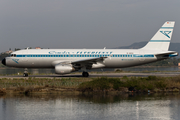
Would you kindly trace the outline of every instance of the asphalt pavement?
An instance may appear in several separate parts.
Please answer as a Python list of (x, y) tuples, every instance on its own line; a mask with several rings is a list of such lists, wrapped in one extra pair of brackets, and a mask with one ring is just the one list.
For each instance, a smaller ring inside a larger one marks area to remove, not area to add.
[[(123, 77), (125, 76), (129, 77), (133, 76), (138, 77), (156, 76), (168, 77), (172, 76), (176, 76), (180, 75), (180, 72), (166, 72), (156, 73), (158, 72), (150, 73), (107, 73), (103, 72), (105, 73), (101, 72), (103, 73), (89, 73), (89, 77), (91, 78), (102, 77)], [(27, 78), (31, 77), (42, 78), (55, 78), (53, 77), (62, 78), (67, 78), (82, 77), (81, 73), (77, 74), (73, 74), (59, 75), (55, 74), (51, 75), (29, 75)], [(0, 78), (26, 78), (24, 77), (22, 76), (24, 75), (9, 75), (7, 76), (0, 76)]]

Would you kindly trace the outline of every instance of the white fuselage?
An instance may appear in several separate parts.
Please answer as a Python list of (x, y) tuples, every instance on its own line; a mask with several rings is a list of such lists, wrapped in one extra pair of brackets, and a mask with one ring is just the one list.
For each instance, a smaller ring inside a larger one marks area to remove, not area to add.
[[(143, 64), (153, 62), (158, 60), (156, 56), (154, 54), (158, 52), (156, 51), (146, 51), (139, 49), (120, 49), (122, 50), (116, 49), (38, 49), (40, 50), (34, 49), (25, 49), (27, 50), (22, 50), (11, 53), (16, 56), (7, 57), (6, 60), (6, 65), (11, 67), (28, 68), (54, 68), (55, 65), (62, 62), (68, 62), (70, 63), (74, 61), (90, 59), (95, 58), (104, 57), (108, 57), (101, 61), (96, 64), (93, 64), (92, 68), (120, 68), (134, 66)], [(163, 58), (159, 58), (159, 60), (161, 59), (165, 59), (164, 56)]]

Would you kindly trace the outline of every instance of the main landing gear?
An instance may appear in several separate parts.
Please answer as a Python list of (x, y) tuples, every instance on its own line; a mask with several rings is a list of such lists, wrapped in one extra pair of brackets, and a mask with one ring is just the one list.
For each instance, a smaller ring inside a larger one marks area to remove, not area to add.
[(84, 77), (88, 77), (89, 75), (89, 73), (87, 72), (83, 72), (82, 75)]
[(24, 70), (23, 77), (28, 77), (28, 69), (26, 67)]

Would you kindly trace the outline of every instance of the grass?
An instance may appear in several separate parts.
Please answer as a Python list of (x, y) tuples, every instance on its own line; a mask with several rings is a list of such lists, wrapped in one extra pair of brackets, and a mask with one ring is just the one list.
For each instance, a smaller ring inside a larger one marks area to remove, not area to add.
[(136, 92), (179, 92), (180, 90), (180, 76), (172, 77), (159, 77), (155, 76), (141, 77), (129, 77), (125, 76), (121, 78), (99, 77), (101, 78), (54, 78), (36, 78), (32, 77), (26, 78), (12, 78), (14, 79), (6, 78), (1, 78), (0, 81), (0, 89), (12, 90), (17, 92), (18, 91), (25, 94), (30, 92), (43, 91), (48, 91), (52, 90), (56, 91), (60, 89), (67, 90), (77, 91), (84, 92), (102, 92), (107, 91), (105, 92), (114, 91), (127, 92), (131, 91)]
[(90, 92), (97, 91), (115, 91), (122, 90), (122, 88), (128, 88), (129, 91), (143, 92), (154, 91), (152, 92), (163, 91), (179, 91), (180, 89), (180, 76), (174, 77), (168, 77), (170, 78), (164, 77), (149, 76), (147, 77), (128, 77), (124, 76), (123, 78), (110, 78), (104, 77), (100, 78), (96, 78), (91, 81), (87, 82), (85, 82), (79, 85), (79, 90), (84, 91), (82, 92), (88, 91), (92, 91)]
[(87, 78), (80, 78), (82, 79), (76, 78), (64, 78), (60, 79), (56, 78), (39, 78), (29, 77), (28, 79), (24, 78), (15, 78), (11, 79), (5, 78), (0, 79), (0, 88), (4, 88), (17, 87), (24, 86), (22, 87), (35, 86), (47, 86), (64, 87), (72, 87), (70, 88), (76, 87), (83, 82), (90, 80)]
[(79, 90), (86, 91), (86, 90), (93, 91), (105, 90), (112, 89), (116, 90), (120, 89), (118, 88), (124, 85), (121, 84), (123, 84), (122, 80), (121, 82), (119, 78), (112, 78), (102, 77), (100, 78), (95, 78), (91, 81), (87, 82), (85, 82), (79, 85)]
[(150, 77), (143, 77), (145, 78), (139, 77), (132, 77), (129, 79), (124, 81), (124, 87), (131, 88), (133, 89), (131, 90), (138, 90), (136, 91), (142, 90), (140, 91), (154, 90), (155, 88), (159, 89), (163, 89), (166, 88), (167, 85), (166, 82), (165, 78), (153, 76), (148, 76)]

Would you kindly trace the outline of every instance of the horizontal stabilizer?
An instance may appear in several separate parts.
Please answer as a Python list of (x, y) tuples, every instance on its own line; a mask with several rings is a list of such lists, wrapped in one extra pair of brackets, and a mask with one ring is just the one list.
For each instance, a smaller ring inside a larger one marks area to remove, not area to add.
[(178, 55), (178, 53), (174, 51), (169, 51), (167, 52), (163, 52), (165, 53), (162, 52), (154, 55), (158, 56), (171, 57), (179, 56)]

